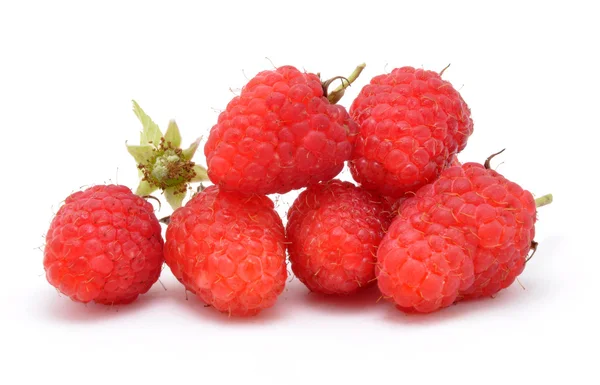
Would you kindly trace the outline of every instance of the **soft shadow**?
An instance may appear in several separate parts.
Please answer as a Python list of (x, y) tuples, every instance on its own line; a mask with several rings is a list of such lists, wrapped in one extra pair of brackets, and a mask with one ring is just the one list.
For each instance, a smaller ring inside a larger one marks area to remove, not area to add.
[(97, 304), (92, 302), (85, 304), (73, 301), (68, 297), (57, 293), (54, 295), (50, 294), (40, 297), (40, 301), (43, 302), (43, 306), (36, 306), (37, 309), (42, 309), (48, 317), (61, 322), (82, 323), (99, 323), (107, 321), (114, 318), (125, 317), (140, 311), (152, 305), (153, 300), (149, 293), (138, 297), (133, 303), (122, 305), (109, 305)]
[(486, 297), (458, 302), (447, 308), (429, 314), (411, 313), (406, 313), (395, 308), (393, 303), (386, 301), (389, 308), (383, 318), (387, 322), (406, 325), (428, 325), (443, 322), (450, 322), (465, 317), (473, 317), (485, 315), (495, 315), (508, 309), (526, 314), (538, 307), (544, 306), (555, 297), (559, 296), (564, 283), (552, 276), (551, 266), (543, 264), (551, 264), (553, 255), (562, 255), (561, 251), (564, 246), (564, 238), (557, 236), (549, 236), (540, 241), (541, 245), (530, 263), (526, 267), (524, 273), (509, 287), (499, 292), (493, 297)]
[(390, 323), (406, 325), (424, 325), (437, 324), (466, 317), (471, 317), (472, 309), (468, 309), (472, 306), (465, 306), (465, 303), (461, 302), (456, 303), (451, 306), (432, 313), (408, 313), (398, 309), (393, 303), (388, 302), (388, 309), (384, 315), (383, 319)]
[(376, 285), (370, 285), (369, 287), (363, 288), (354, 294), (341, 296), (339, 295), (327, 295), (310, 291), (304, 286), (304, 293), (301, 298), (308, 306), (323, 312), (341, 314), (353, 314), (363, 312), (367, 309), (373, 308), (379, 305), (381, 295)]
[(226, 313), (222, 313), (211, 306), (205, 304), (201, 299), (191, 292), (187, 291), (180, 283), (175, 281), (169, 284), (164, 295), (169, 301), (174, 302), (184, 311), (194, 317), (199, 317), (207, 321), (220, 324), (224, 323), (245, 325), (254, 324), (268, 324), (279, 321), (285, 317), (289, 310), (282, 309), (284, 300), (280, 297), (273, 307), (263, 310), (258, 314), (253, 316), (243, 317), (231, 316)]
[(529, 311), (534, 303), (540, 300), (540, 294), (543, 296), (551, 296), (551, 290), (543, 293), (530, 293), (516, 282), (508, 288), (499, 292), (493, 297), (482, 297), (482, 298), (460, 301), (446, 308), (430, 313), (425, 314), (419, 313), (406, 313), (398, 309), (391, 302), (388, 310), (384, 316), (384, 320), (391, 323), (407, 325), (424, 325), (437, 324), (445, 322), (451, 322), (463, 318), (471, 318), (479, 316), (496, 314), (500, 311), (504, 312), (508, 308), (512, 308), (511, 311), (517, 311), (521, 309), (523, 313)]

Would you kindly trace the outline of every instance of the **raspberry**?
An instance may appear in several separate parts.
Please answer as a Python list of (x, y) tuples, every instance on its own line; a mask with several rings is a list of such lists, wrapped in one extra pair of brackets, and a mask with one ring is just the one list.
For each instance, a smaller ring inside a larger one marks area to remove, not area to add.
[(276, 69), (260, 72), (243, 87), (240, 95), (233, 98), (219, 116), (217, 124), (213, 126), (204, 149), (207, 160), (209, 179), (223, 190), (262, 194), (285, 193), (317, 182), (333, 179), (342, 169), (345, 161), (350, 159), (353, 141), (357, 128), (344, 107), (329, 103), (318, 75), (302, 72), (291, 66), (284, 66)]
[(449, 162), (448, 167), (457, 166), (461, 166), (462, 164), (459, 160), (456, 154), (451, 157)]
[[(448, 228), (431, 220), (427, 213), (430, 203), (436, 205), (434, 201), (416, 197), (407, 199), (401, 206), (399, 215), (395, 218), (380, 245), (377, 255), (378, 268), (376, 270), (379, 288), (384, 296), (390, 298), (403, 310), (414, 310), (420, 312), (428, 312), (452, 304), (456, 299), (460, 290), (466, 289), (473, 283), (474, 277), (473, 263), (469, 254), (473, 248), (466, 242), (464, 234), (460, 229)], [(418, 191), (423, 193), (423, 189), (428, 189), (429, 185)]]
[(467, 163), (464, 168), (466, 175), (478, 189), (482, 197), (472, 197), (476, 202), (468, 202), (476, 206), (475, 219), (467, 218), (462, 222), (471, 226), (476, 233), (479, 241), (477, 249), (473, 257), (475, 272), (475, 282), (471, 287), (463, 292), (461, 296), (467, 299), (494, 295), (499, 291), (511, 285), (524, 269), (527, 255), (534, 244), (536, 213), (536, 203), (531, 193), (523, 189), (515, 183), (507, 180), (495, 171), (482, 168), (480, 164)]
[(391, 73), (374, 77), (369, 84), (364, 87), (351, 105), (350, 114), (359, 126), (359, 132), (349, 166), (354, 179), (368, 189), (375, 190), (384, 195), (399, 197), (437, 179), (441, 171), (450, 163), (451, 157), (465, 148), (468, 137), (473, 133), (473, 124), (468, 107), (460, 95), (449, 82), (442, 80), (439, 73), (409, 67), (395, 68)]
[(165, 256), (166, 262), (175, 276), (183, 283), (186, 288), (220, 311), (235, 316), (244, 316), (255, 315), (261, 310), (273, 306), (278, 296), (283, 291), (287, 274), (285, 262), (285, 235), (282, 221), (275, 211), (273, 203), (268, 197), (255, 195), (245, 196), (238, 193), (221, 191), (217, 186), (211, 186), (195, 196), (184, 206), (176, 210), (171, 217), (166, 233)]
[(287, 233), (289, 244), (288, 248), (292, 269), (296, 276), (312, 291), (328, 294), (350, 294), (367, 285), (375, 280), (375, 252), (391, 220), (389, 205), (378, 196), (348, 182), (334, 180), (310, 186), (298, 196), (288, 213)]
[(391, 225), (379, 248), (377, 274), (379, 287), (384, 296), (391, 298), (401, 309), (422, 312), (430, 312), (449, 305), (462, 298), (472, 298), (492, 295), (509, 286), (523, 270), (527, 255), (533, 244), (536, 204), (531, 194), (495, 171), (475, 162), (445, 169), (437, 181), (418, 190), (415, 197), (409, 198), (402, 204), (399, 215)]
[(160, 225), (153, 211), (152, 205), (140, 197), (133, 194), (128, 187), (115, 185), (101, 185), (71, 194), (53, 219), (47, 233), (44, 254), (44, 266), (49, 283), (73, 300), (86, 303), (92, 301), (103, 304), (123, 304), (132, 302), (141, 294), (146, 293), (158, 279), (163, 261), (163, 242)]

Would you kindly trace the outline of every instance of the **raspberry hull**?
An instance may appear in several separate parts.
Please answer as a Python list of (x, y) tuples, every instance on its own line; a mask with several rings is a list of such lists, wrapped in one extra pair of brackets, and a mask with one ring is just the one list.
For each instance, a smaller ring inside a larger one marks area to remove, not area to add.
[(140, 197), (134, 194), (126, 186), (108, 185), (92, 187), (69, 196), (52, 221), (46, 237), (46, 246), (44, 252), (44, 266), (49, 283), (73, 300), (86, 303), (92, 301), (104, 304), (125, 304), (133, 301), (141, 294), (146, 293), (158, 279), (163, 261), (163, 244), (160, 225), (153, 211), (152, 205)]
[(468, 138), (473, 133), (473, 124), (468, 107), (460, 95), (449, 82), (442, 80), (438, 73), (410, 67), (396, 68), (389, 74), (374, 77), (369, 84), (364, 87), (351, 105), (350, 114), (359, 126), (359, 133), (349, 166), (354, 179), (366, 188), (377, 191), (386, 196), (400, 197), (407, 192), (411, 192), (436, 179), (442, 170), (452, 162), (452, 156), (464, 149)]
[(345, 161), (350, 159), (353, 140), (358, 128), (344, 108), (330, 103), (325, 96), (320, 79), (315, 74), (303, 73), (290, 66), (284, 66), (271, 71), (260, 72), (243, 88), (240, 95), (232, 99), (225, 110), (219, 116), (217, 124), (213, 126), (204, 149), (210, 179), (223, 190), (262, 194), (283, 193), (304, 187), (310, 184), (332, 179), (342, 170)]
[(191, 199), (185, 206), (176, 210), (172, 216), (166, 233), (165, 256), (166, 262), (175, 276), (191, 291), (218, 310), (233, 316), (250, 316), (274, 305), (279, 295), (283, 291), (287, 274), (285, 262), (285, 236), (282, 222), (273, 208), (273, 202), (265, 196), (244, 196), (238, 193), (219, 191), (218, 186), (211, 186)]
[(351, 294), (375, 281), (375, 255), (378, 246), (391, 220), (391, 212), (388, 204), (378, 196), (348, 182), (333, 180), (328, 182), (310, 186), (298, 196), (288, 213), (287, 233), (289, 244), (288, 248), (292, 270), (299, 279), (312, 291), (328, 294)]
[(475, 163), (467, 163), (462, 166), (456, 166), (446, 169), (437, 181), (418, 190), (415, 196), (403, 202), (398, 216), (391, 225), (378, 250), (378, 285), (384, 296), (389, 298), (405, 311), (430, 312), (449, 305), (460, 299), (492, 295), (509, 286), (523, 270), (535, 233), (536, 207), (532, 194), (495, 172)]

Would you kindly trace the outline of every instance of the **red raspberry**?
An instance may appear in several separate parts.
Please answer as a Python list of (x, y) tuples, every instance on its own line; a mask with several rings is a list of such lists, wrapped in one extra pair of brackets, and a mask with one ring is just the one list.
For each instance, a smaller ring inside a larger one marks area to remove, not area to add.
[[(464, 218), (462, 223), (472, 228), (477, 233), (478, 247), (473, 257), (475, 272), (475, 283), (460, 295), (465, 298), (474, 298), (494, 295), (499, 291), (511, 285), (524, 269), (527, 255), (535, 244), (536, 203), (531, 193), (523, 189), (517, 184), (506, 179), (494, 170), (485, 169), (480, 164), (468, 163), (463, 168), (466, 177), (469, 178), (481, 196), (470, 196), (462, 210)], [(471, 218), (467, 215), (472, 208), (475, 218)]]
[(104, 304), (123, 304), (132, 302), (141, 294), (146, 293), (158, 279), (163, 262), (163, 242), (160, 225), (154, 213), (152, 205), (140, 197), (133, 194), (128, 187), (115, 185), (101, 185), (71, 194), (53, 219), (47, 234), (44, 255), (44, 266), (48, 281), (60, 291), (75, 301), (86, 303), (92, 301)]
[(437, 181), (418, 190), (415, 197), (407, 199), (402, 205), (399, 216), (393, 222), (378, 251), (378, 284), (384, 296), (389, 297), (401, 308), (421, 312), (429, 312), (449, 305), (463, 297), (474, 297), (493, 294), (509, 286), (522, 271), (533, 240), (536, 214), (536, 204), (531, 194), (496, 172), (476, 163), (467, 163), (446, 169)]
[(342, 169), (345, 161), (350, 159), (353, 139), (358, 129), (343, 106), (331, 104), (325, 96), (321, 82), (317, 75), (302, 72), (291, 66), (284, 66), (273, 70), (260, 72), (243, 88), (240, 95), (232, 99), (225, 110), (219, 115), (218, 122), (212, 129), (204, 149), (207, 160), (209, 178), (222, 189), (261, 194), (284, 193), (321, 181), (333, 179)]
[[(402, 203), (407, 199), (414, 196), (414, 193), (409, 192), (398, 198), (397, 197), (383, 196), (382, 197), (390, 205), (393, 218), (397, 215), (399, 209)], [(447, 167), (458, 166), (462, 165), (455, 154), (449, 159), (449, 163)]]
[(275, 211), (273, 203), (268, 197), (255, 195), (246, 196), (233, 192), (219, 191), (218, 186), (211, 186), (195, 196), (183, 207), (176, 210), (171, 217), (166, 233), (165, 258), (174, 275), (184, 284), (187, 289), (195, 293), (205, 302), (213, 306), (218, 310), (236, 316), (247, 316), (257, 314), (260, 310), (273, 306), (278, 296), (283, 291), (287, 274), (285, 262), (285, 235), (282, 221)]
[(374, 77), (369, 84), (364, 87), (352, 104), (350, 111), (352, 117), (360, 127), (353, 154), (349, 165), (353, 178), (368, 189), (375, 190), (384, 195), (399, 197), (405, 193), (415, 191), (420, 187), (435, 180), (450, 161), (451, 157), (465, 147), (468, 137), (473, 133), (473, 124), (468, 107), (460, 95), (449, 82), (442, 80), (438, 73), (410, 67), (394, 69), (391, 73)]
[(450, 158), (450, 159), (448, 167), (457, 166), (461, 166), (462, 164), (459, 160), (456, 154)]
[(376, 250), (391, 220), (389, 205), (376, 195), (350, 183), (337, 180), (327, 182), (310, 186), (298, 196), (288, 213), (287, 233), (289, 244), (288, 249), (292, 268), (296, 276), (312, 291), (328, 294), (350, 294), (376, 280), (374, 271)]

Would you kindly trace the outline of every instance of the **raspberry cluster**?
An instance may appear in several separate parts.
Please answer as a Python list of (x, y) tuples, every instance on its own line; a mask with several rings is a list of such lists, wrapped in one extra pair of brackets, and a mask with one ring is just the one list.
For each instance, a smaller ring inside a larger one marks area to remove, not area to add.
[[(440, 73), (406, 66), (373, 77), (352, 102), (349, 111), (338, 104), (348, 86), (355, 82), (365, 66), (360, 64), (349, 78), (336, 77), (322, 82), (318, 74), (303, 72), (290, 65), (264, 71), (253, 77), (229, 103), (212, 128), (204, 147), (207, 169), (192, 161), (199, 139), (183, 150), (178, 125), (172, 120), (164, 134), (135, 101), (134, 111), (143, 126), (139, 145), (126, 145), (139, 170), (140, 180), (135, 193), (123, 185), (94, 186), (70, 195), (53, 219), (45, 241), (44, 266), (49, 283), (75, 301), (117, 305), (132, 302), (157, 282), (164, 262), (182, 285), (209, 306), (230, 316), (251, 316), (275, 305), (286, 285), (288, 260), (293, 274), (311, 291), (329, 295), (349, 296), (373, 284), (402, 311), (428, 313), (467, 299), (492, 296), (511, 285), (524, 270), (529, 255), (536, 250), (535, 231), (537, 208), (552, 201), (551, 194), (534, 200), (531, 193), (490, 168), (491, 156), (485, 163), (459, 162), (457, 155), (465, 146), (474, 129), (470, 109), (458, 91)], [(285, 225), (268, 194), (283, 194), (304, 188), (290, 207)], [(159, 189), (174, 211), (159, 221), (147, 199)], [(336, 179), (346, 163), (355, 182)], [(186, 202), (192, 183), (212, 181), (212, 186), (201, 185)], [(338, 79), (342, 84), (331, 92), (328, 87)], [(164, 241), (160, 223), (167, 224)]]

